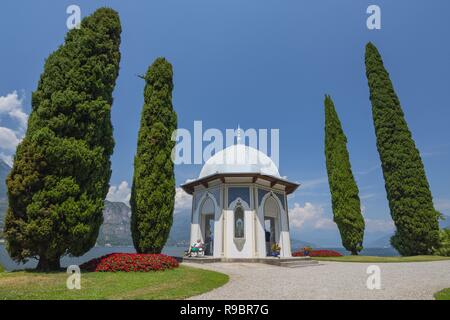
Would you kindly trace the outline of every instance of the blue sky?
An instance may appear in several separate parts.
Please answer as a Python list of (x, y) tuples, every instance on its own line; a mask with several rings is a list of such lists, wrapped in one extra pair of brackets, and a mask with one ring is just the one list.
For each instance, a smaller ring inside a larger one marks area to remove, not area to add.
[[(364, 62), (364, 45), (372, 40), (380, 50), (402, 105), (413, 136), (422, 155), (437, 208), (450, 215), (450, 136), (448, 96), (450, 67), (450, 45), (448, 41), (450, 1), (276, 1), (237, 0), (217, 1), (202, 0), (118, 1), (3, 1), (0, 5), (0, 38), (3, 42), (0, 54), (0, 154), (4, 157), (13, 154), (11, 133), (1, 128), (9, 128), (19, 139), (23, 130), (21, 112), (30, 113), (31, 93), (36, 87), (46, 57), (62, 43), (66, 32), (66, 8), (73, 3), (80, 6), (83, 17), (106, 4), (119, 12), (122, 23), (121, 68), (115, 92), (112, 116), (116, 146), (112, 160), (113, 169), (111, 197), (119, 200), (126, 197), (128, 190), (124, 181), (130, 184), (139, 121), (143, 100), (143, 82), (137, 75), (143, 74), (156, 57), (165, 56), (174, 66), (174, 106), (179, 116), (179, 127), (192, 129), (194, 120), (202, 120), (204, 128), (257, 128), (280, 128), (280, 174), (304, 184), (290, 200), (294, 237), (324, 245), (339, 245), (339, 236), (333, 222), (325, 166), (323, 138), (324, 119), (323, 102), (325, 92), (332, 95), (349, 141), (348, 146), (367, 221), (366, 243), (393, 231), (376, 146)], [(379, 4), (382, 14), (382, 29), (370, 31), (366, 26), (366, 10), (369, 4)], [(198, 176), (201, 166), (185, 166), (176, 167), (177, 184)], [(179, 192), (177, 214), (185, 214), (190, 200)]]

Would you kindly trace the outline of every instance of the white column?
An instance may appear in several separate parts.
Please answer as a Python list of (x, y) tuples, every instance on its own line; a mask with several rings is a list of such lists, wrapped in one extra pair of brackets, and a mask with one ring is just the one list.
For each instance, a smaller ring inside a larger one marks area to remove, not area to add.
[(222, 214), (222, 210), (219, 206), (215, 209), (214, 228), (214, 241), (213, 256), (216, 257), (221, 257), (223, 243), (222, 242), (222, 234), (223, 228), (222, 224), (223, 224)]
[(201, 236), (200, 224), (201, 222), (199, 218), (199, 208), (197, 208), (193, 213), (191, 225), (191, 231), (190, 240), (190, 244), (191, 244), (197, 241)]
[(264, 212), (263, 207), (265, 206), (262, 206), (258, 208), (257, 215), (257, 232), (256, 236), (258, 237), (257, 241), (258, 251), (258, 257), (262, 258), (266, 257), (266, 245), (265, 238), (264, 217)]
[(281, 232), (280, 236), (281, 244), (282, 242), (280, 256), (285, 257), (290, 257), (292, 256), (291, 251), (291, 245), (289, 232), (287, 216), (287, 211), (281, 209), (280, 214)]

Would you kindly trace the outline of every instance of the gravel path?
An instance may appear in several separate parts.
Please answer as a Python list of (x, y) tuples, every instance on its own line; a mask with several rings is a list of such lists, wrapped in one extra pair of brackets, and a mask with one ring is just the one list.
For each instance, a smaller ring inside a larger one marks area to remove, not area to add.
[(382, 263), (376, 264), (381, 269), (381, 289), (369, 290), (365, 284), (370, 274), (366, 273), (367, 267), (375, 264), (365, 263), (321, 262), (320, 265), (297, 268), (287, 268), (255, 263), (217, 263), (201, 265), (193, 263), (183, 263), (184, 265), (212, 270), (230, 275), (230, 281), (224, 286), (191, 299), (235, 299), (240, 300), (263, 299), (433, 299), (433, 293), (450, 286), (450, 261), (439, 261), (437, 262), (400, 263)]

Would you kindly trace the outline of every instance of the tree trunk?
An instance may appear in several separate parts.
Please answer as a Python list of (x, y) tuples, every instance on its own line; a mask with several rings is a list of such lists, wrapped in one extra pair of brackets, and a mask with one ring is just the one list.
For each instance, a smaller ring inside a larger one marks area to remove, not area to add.
[(61, 267), (60, 266), (60, 257), (50, 258), (44, 256), (40, 256), (38, 264), (36, 268), (36, 270), (43, 272), (55, 271), (59, 271)]

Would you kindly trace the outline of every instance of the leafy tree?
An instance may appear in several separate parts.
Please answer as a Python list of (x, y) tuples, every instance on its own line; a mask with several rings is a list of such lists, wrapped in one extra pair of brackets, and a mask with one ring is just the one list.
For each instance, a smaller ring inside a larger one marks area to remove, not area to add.
[(172, 106), (173, 73), (171, 64), (163, 58), (157, 58), (143, 77), (146, 82), (144, 93), (144, 104), (141, 117), (141, 124), (139, 132), (137, 150), (134, 163), (134, 174), (130, 204), (132, 209), (131, 224), (131, 231), (135, 249), (140, 253), (160, 253), (167, 240), (173, 221), (173, 216), (175, 192), (174, 166), (171, 157), (172, 150), (175, 145), (171, 138), (173, 132), (177, 126), (177, 116)]
[(100, 225), (103, 221), (102, 212), (111, 174), (110, 156), (114, 146), (110, 113), (113, 100), (112, 94), (119, 71), (121, 26), (118, 14), (111, 9), (101, 8), (82, 21), (80, 29), (74, 29), (68, 32), (64, 44), (48, 57), (36, 91), (32, 94), (32, 110), (26, 135), (17, 148), (12, 170), (7, 180), (9, 207), (5, 221), (5, 233), (9, 254), (16, 261), (23, 262), (32, 257), (39, 259), (38, 270), (59, 270), (61, 256), (68, 254), (76, 256), (82, 255), (95, 245)]
[(441, 215), (434, 209), (432, 196), (426, 176), (425, 171), (420, 155), (404, 117), (400, 102), (395, 92), (388, 73), (384, 67), (382, 59), (377, 49), (372, 43), (368, 43), (366, 47), (365, 63), (369, 89), (378, 150), (380, 157), (391, 214), (397, 230), (395, 234), (391, 239), (391, 244), (403, 255), (431, 254), (434, 248), (439, 247), (439, 230), (438, 219)]
[(439, 234), (440, 236), (440, 243), (439, 247), (435, 249), (434, 254), (444, 256), (450, 256), (450, 229), (449, 229), (443, 228), (445, 229), (441, 229)]
[(332, 197), (332, 205), (335, 223), (336, 223), (340, 232), (343, 246), (355, 256), (362, 248), (364, 234), (365, 224), (361, 211), (361, 207), (358, 188), (352, 172), (347, 145), (347, 140), (333, 102), (330, 96), (326, 95), (324, 104), (325, 106), (325, 153), (329, 184)]

